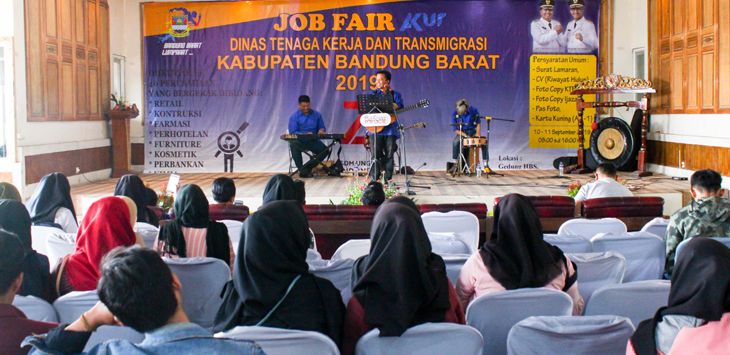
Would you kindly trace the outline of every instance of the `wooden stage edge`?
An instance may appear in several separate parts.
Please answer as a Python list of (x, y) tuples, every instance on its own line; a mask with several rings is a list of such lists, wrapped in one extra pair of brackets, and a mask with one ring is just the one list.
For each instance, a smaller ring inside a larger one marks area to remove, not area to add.
[[(473, 176), (452, 177), (442, 171), (420, 171), (412, 177), (411, 184), (430, 187), (430, 189), (416, 187), (411, 189), (417, 193), (412, 198), (418, 203), (443, 203), (482, 202), (491, 207), (495, 198), (510, 193), (518, 193), (526, 195), (566, 195), (567, 187), (572, 181), (589, 182), (593, 180), (592, 174), (574, 175), (567, 175), (563, 178), (557, 177), (555, 170), (511, 170), (502, 172), (504, 176), (477, 177)], [(191, 183), (199, 185), (212, 203), (212, 182), (216, 177), (225, 176), (234, 179), (237, 189), (236, 198), (242, 201), (254, 211), (261, 205), (263, 191), (268, 179), (274, 172), (265, 173), (199, 173), (181, 174), (181, 185)], [(656, 174), (650, 177), (638, 178), (635, 173), (620, 173), (620, 178), (638, 196), (659, 196), (665, 199), (664, 214), (669, 216), (683, 205), (682, 192), (689, 189), (688, 181), (676, 181), (667, 176)], [(338, 203), (347, 197), (347, 187), (358, 181), (366, 181), (365, 177), (344, 176), (340, 177), (316, 176), (305, 179), (308, 204), (321, 204)], [(80, 214), (86, 211), (91, 203), (102, 197), (112, 195), (117, 179), (109, 179), (73, 186), (72, 193), (77, 210)], [(158, 192), (166, 187), (168, 174), (140, 174), (141, 178), (150, 186)], [(404, 176), (397, 175), (393, 178), (400, 192), (405, 191)]]

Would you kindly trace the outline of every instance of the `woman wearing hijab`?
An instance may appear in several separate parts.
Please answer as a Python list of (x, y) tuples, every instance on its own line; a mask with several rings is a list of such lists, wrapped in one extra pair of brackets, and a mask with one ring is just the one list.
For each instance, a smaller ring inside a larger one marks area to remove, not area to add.
[(23, 280), (21, 288), (18, 294), (25, 296), (32, 295), (52, 302), (53, 294), (49, 271), (49, 259), (44, 255), (39, 254), (32, 248), (31, 227), (31, 220), (28, 212), (24, 206), (19, 201), (4, 199), (0, 201), (0, 228), (12, 233), (16, 235), (21, 242), (25, 252), (25, 256), (22, 269), (23, 275)]
[(461, 304), (464, 308), (474, 299), (485, 294), (515, 289), (545, 287), (567, 292), (573, 300), (573, 314), (578, 315), (582, 313), (584, 302), (578, 291), (576, 268), (560, 249), (544, 241), (540, 220), (531, 202), (527, 197), (517, 194), (511, 194), (502, 198), (494, 211), (494, 226), (491, 236), (474, 255), (469, 258), (461, 269), (456, 288)]
[(15, 186), (10, 183), (6, 182), (0, 182), (0, 199), (7, 199), (22, 202), (22, 199), (19, 192)]
[(58, 227), (68, 233), (76, 233), (78, 229), (78, 224), (72, 200), (70, 194), (70, 185), (65, 175), (57, 172), (44, 176), (41, 180), (33, 194), (26, 204), (29, 211), (33, 225)]
[(74, 253), (64, 257), (51, 275), (57, 295), (61, 296), (72, 291), (82, 291), (95, 290), (100, 276), (99, 269), (100, 261), (109, 251), (119, 246), (129, 246), (134, 245), (137, 239), (132, 227), (133, 216), (124, 200), (118, 197), (105, 197), (95, 202), (90, 206), (81, 223), (76, 238), (76, 249)]
[(298, 201), (286, 201), (273, 201), (263, 206), (244, 222), (232, 281), (226, 286), (223, 303), (216, 317), (215, 332), (228, 330), (239, 325), (256, 325), (280, 328), (315, 331), (327, 335), (339, 346), (341, 342), (342, 324), (345, 310), (339, 291), (327, 280), (315, 276), (309, 272), (309, 267), (305, 260), (309, 239), (308, 221)]
[(276, 174), (271, 177), (266, 184), (263, 196), (263, 205), (273, 201), (286, 200), (297, 200), (296, 186), (292, 178), (284, 174)]
[(233, 266), (234, 255), (227, 228), (224, 224), (209, 219), (209, 204), (204, 192), (196, 185), (190, 184), (184, 186), (178, 191), (173, 207), (176, 218), (167, 224), (161, 227), (157, 239), (153, 248), (163, 256), (184, 258), (189, 257), (211, 257), (220, 259)]
[(389, 201), (379, 207), (374, 217), (370, 235), (371, 239), (370, 254), (358, 259), (353, 267), (353, 295), (348, 304), (344, 331), (343, 354), (352, 354), (359, 338), (373, 328), (379, 328), (381, 336), (401, 336), (409, 327), (428, 322), (448, 322), (465, 324), (464, 314), (447, 276), (444, 262), (441, 257), (431, 252), (431, 245), (419, 214), (406, 204)]
[(686, 244), (676, 264), (672, 275), (668, 306), (658, 309), (654, 317), (641, 322), (629, 342), (626, 354), (726, 354), (730, 348), (730, 277), (730, 250), (715, 240), (704, 238), (694, 238)]
[(136, 222), (141, 222), (150, 224), (155, 226), (159, 226), (159, 221), (156, 215), (152, 211), (147, 208), (148, 203), (147, 190), (141, 178), (136, 175), (128, 174), (121, 177), (116, 185), (114, 192), (114, 196), (125, 196), (131, 198), (135, 203), (137, 211), (136, 218)]

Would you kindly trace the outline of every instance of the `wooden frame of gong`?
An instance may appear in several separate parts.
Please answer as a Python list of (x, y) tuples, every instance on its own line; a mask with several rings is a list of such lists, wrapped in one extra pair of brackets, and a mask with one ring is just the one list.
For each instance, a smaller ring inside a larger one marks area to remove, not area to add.
[[(592, 172), (585, 166), (584, 145), (584, 126), (583, 117), (584, 109), (604, 107), (608, 108), (617, 107), (635, 107), (643, 110), (643, 115), (641, 125), (641, 145), (637, 158), (638, 162), (637, 171), (639, 177), (650, 176), (653, 174), (645, 170), (645, 163), (648, 119), (649, 109), (649, 95), (657, 92), (652, 88), (645, 88), (643, 89), (583, 89), (571, 91), (571, 95), (577, 95), (576, 104), (578, 115), (578, 149), (577, 153), (578, 157), (577, 167), (569, 171), (569, 173), (580, 174)], [(604, 101), (598, 101), (598, 96), (596, 102), (587, 102), (583, 100), (583, 95), (602, 95), (603, 94), (643, 94), (641, 101), (634, 100), (624, 101), (616, 101), (612, 100)], [(596, 122), (595, 116), (593, 121)]]

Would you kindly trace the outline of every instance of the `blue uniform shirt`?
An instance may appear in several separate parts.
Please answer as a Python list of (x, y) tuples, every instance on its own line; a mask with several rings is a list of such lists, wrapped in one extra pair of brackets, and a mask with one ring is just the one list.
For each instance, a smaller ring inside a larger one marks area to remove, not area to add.
[[(385, 136), (394, 136), (399, 139), (400, 135), (396, 122), (384, 127), (382, 131), (378, 134)], [(398, 105), (399, 109), (404, 107), (403, 99), (400, 93), (396, 91), (392, 91), (393, 97), (393, 101)], [(371, 91), (371, 94), (376, 95), (381, 95), (385, 94), (379, 89)], [(370, 134), (368, 131), (368, 135)]]
[(451, 122), (453, 131), (459, 130), (459, 126), (454, 126), (459, 123), (463, 123), (462, 130), (463, 132), (469, 135), (473, 135), (476, 134), (476, 126), (479, 122), (479, 113), (477, 108), (470, 106), (467, 111), (462, 115), (458, 115), (456, 111), (454, 111), (451, 118)]
[(311, 108), (309, 114), (305, 115), (302, 111), (298, 109), (289, 117), (288, 130), (290, 134), (305, 134), (309, 133), (316, 134), (322, 129), (326, 130), (321, 114)]

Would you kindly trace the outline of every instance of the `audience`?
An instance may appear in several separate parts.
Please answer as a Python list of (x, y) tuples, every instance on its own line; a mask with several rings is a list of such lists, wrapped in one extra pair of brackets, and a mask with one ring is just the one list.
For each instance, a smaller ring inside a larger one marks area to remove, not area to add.
[(189, 321), (182, 307), (181, 285), (179, 280), (156, 253), (150, 250), (137, 247), (113, 249), (105, 258), (101, 270), (101, 276), (97, 289), (100, 301), (94, 307), (82, 314), (80, 318), (68, 325), (63, 325), (49, 331), (47, 335), (30, 337), (25, 340), (41, 351), (71, 353), (77, 353), (82, 351), (91, 335), (100, 325), (125, 325), (145, 334), (145, 340), (138, 344), (122, 339), (106, 341), (93, 347), (87, 354), (164, 354), (187, 353), (214, 354), (263, 354), (262, 350), (253, 342), (233, 339), (213, 338), (211, 332)]
[(690, 179), (692, 200), (690, 204), (675, 212), (671, 217), (667, 228), (666, 245), (666, 256), (665, 271), (669, 277), (672, 272), (677, 246), (684, 240), (696, 237), (730, 237), (730, 200), (723, 197), (724, 191), (721, 187), (722, 178), (719, 173), (712, 170), (699, 170), (692, 174)]
[(264, 189), (262, 206), (272, 201), (287, 200), (297, 200), (297, 189), (292, 178), (284, 174), (277, 174), (270, 177)]
[(64, 257), (51, 274), (51, 279), (58, 297), (73, 291), (87, 291), (96, 289), (100, 274), (99, 266), (102, 259), (109, 251), (119, 246), (132, 246), (139, 240), (133, 230), (134, 215), (128, 206), (134, 206), (134, 202), (127, 204), (124, 199), (117, 197), (105, 197), (93, 203), (84, 216), (76, 238), (76, 249), (74, 253)]
[(22, 202), (22, 199), (20, 194), (16, 187), (10, 183), (6, 182), (0, 182), (0, 199), (7, 199)]
[(543, 233), (540, 220), (531, 202), (527, 197), (517, 194), (510, 194), (502, 197), (494, 210), (494, 226), (491, 236), (474, 255), (467, 260), (461, 269), (456, 288), (462, 307), (466, 308), (470, 302), (481, 295), (513, 289), (545, 287), (567, 292), (573, 300), (573, 315), (581, 315), (585, 303), (578, 291), (576, 268), (558, 247), (553, 246), (543, 240)]
[(303, 180), (297, 179), (298, 180), (294, 180), (295, 194), (295, 200), (299, 202), (302, 206), (306, 205), (306, 196), (305, 183)]
[(162, 208), (158, 206), (158, 197), (157, 192), (151, 188), (145, 187), (145, 204), (147, 208), (155, 217), (158, 221), (160, 220), (170, 218), (164, 213), (166, 212)]
[(243, 221), (249, 216), (249, 209), (247, 206), (235, 204), (236, 187), (233, 179), (222, 177), (214, 179), (212, 190), (214, 200), (218, 203), (209, 205), (210, 218), (213, 220), (222, 220), (227, 219), (232, 220)]
[(375, 181), (371, 181), (366, 187), (363, 191), (361, 198), (362, 205), (374, 206), (378, 206), (382, 204), (385, 200), (385, 194), (384, 189), (382, 183)]
[(174, 213), (176, 218), (161, 227), (154, 248), (164, 257), (211, 257), (221, 259), (232, 267), (235, 256), (226, 226), (222, 223), (210, 220), (209, 215), (209, 204), (205, 195), (198, 185), (188, 184), (179, 189), (173, 207)]
[(79, 229), (74, 207), (70, 193), (70, 185), (66, 176), (57, 172), (44, 176), (41, 180), (27, 203), (27, 208), (29, 211), (33, 225), (57, 227), (63, 230), (67, 233), (76, 233)]
[(667, 306), (659, 309), (653, 318), (640, 322), (627, 347), (627, 354), (649, 355), (664, 354), (726, 354), (730, 348), (730, 338), (727, 333), (730, 328), (730, 249), (718, 242), (710, 239), (698, 238), (689, 242), (684, 248), (677, 262), (671, 281), (671, 287)]
[(381, 336), (401, 336), (409, 327), (428, 322), (448, 322), (465, 324), (464, 314), (446, 274), (445, 263), (441, 257), (431, 252), (431, 245), (419, 214), (405, 204), (389, 201), (380, 206), (376, 212), (371, 229), (371, 245), (369, 255), (359, 258), (353, 267), (353, 297), (349, 300), (344, 330), (343, 354), (352, 354), (359, 338), (373, 328), (378, 328)]
[(137, 213), (135, 217), (136, 222), (141, 222), (150, 224), (155, 226), (159, 226), (159, 220), (155, 213), (146, 207), (149, 205), (149, 198), (147, 194), (147, 190), (141, 178), (136, 175), (128, 174), (121, 177), (118, 181), (115, 188), (114, 193), (115, 196), (125, 196), (130, 198), (135, 202)]
[(50, 301), (53, 299), (53, 292), (49, 272), (49, 261), (47, 257), (36, 252), (32, 247), (31, 226), (31, 222), (29, 214), (25, 207), (19, 201), (4, 199), (0, 201), (0, 227), (18, 237), (23, 247), (25, 255), (22, 262), (22, 268), (23, 278), (22, 285), (17, 294), (25, 296), (32, 295)]
[(20, 347), (23, 338), (32, 334), (43, 333), (56, 326), (55, 324), (36, 321), (27, 319), (23, 312), (12, 305), (15, 296), (21, 288), (24, 281), (23, 265), (25, 257), (25, 248), (15, 235), (0, 228), (0, 354), (12, 355), (17, 354), (27, 354), (29, 349)]
[(581, 211), (582, 201), (595, 198), (616, 197), (630, 197), (634, 194), (626, 187), (617, 181), (618, 178), (616, 166), (611, 163), (602, 163), (597, 166), (595, 173), (595, 181), (586, 184), (581, 187), (574, 198), (576, 202), (576, 215), (580, 215)]
[(309, 239), (308, 223), (301, 206), (295, 201), (273, 201), (263, 206), (244, 222), (233, 277), (224, 290), (223, 303), (217, 314), (214, 331), (225, 331), (239, 325), (246, 326), (254, 325), (281, 328), (316, 331), (328, 336), (340, 346), (344, 309), (340, 293), (329, 281), (315, 276), (309, 272), (309, 267), (305, 260)]

